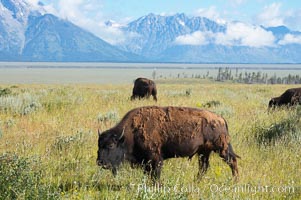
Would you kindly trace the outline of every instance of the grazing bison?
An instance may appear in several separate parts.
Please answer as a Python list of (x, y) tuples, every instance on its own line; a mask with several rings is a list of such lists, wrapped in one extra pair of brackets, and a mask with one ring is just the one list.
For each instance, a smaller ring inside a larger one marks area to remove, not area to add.
[(134, 83), (134, 86), (131, 98), (131, 100), (138, 98), (145, 98), (143, 97), (149, 98), (151, 94), (152, 95), (154, 100), (157, 101), (157, 92), (156, 85), (153, 81), (146, 78), (137, 78)]
[(292, 89), (287, 89), (281, 96), (272, 98), (269, 102), (269, 108), (273, 108), (277, 106), (283, 106), (281, 105), (291, 106), (299, 104), (301, 104), (301, 88), (290, 88)]
[(106, 169), (111, 169), (114, 175), (117, 173), (117, 168), (122, 162), (126, 160), (133, 164), (142, 165), (146, 173), (150, 174), (153, 179), (159, 179), (162, 166), (165, 159), (177, 157), (187, 157), (191, 158), (196, 154), (198, 157), (199, 166), (198, 179), (206, 172), (209, 166), (209, 156), (212, 151), (218, 153), (223, 160), (231, 167), (233, 177), (238, 177), (237, 159), (238, 157), (234, 152), (230, 142), (227, 123), (225, 119), (210, 111), (193, 108), (183, 107), (164, 107), (150, 106), (148, 107), (142, 107), (134, 109), (128, 112), (116, 126), (102, 133), (99, 132), (97, 164)]

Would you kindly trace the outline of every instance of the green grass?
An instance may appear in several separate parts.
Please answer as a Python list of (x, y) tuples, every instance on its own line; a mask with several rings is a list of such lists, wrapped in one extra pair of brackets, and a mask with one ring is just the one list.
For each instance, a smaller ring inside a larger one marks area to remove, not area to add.
[[(297, 86), (293, 85), (243, 85), (239, 84), (202, 82), (192, 79), (158, 81), (158, 103), (151, 100), (130, 101), (132, 84), (124, 85), (94, 85), (90, 84), (72, 85), (17, 85), (13, 87), (9, 85), (0, 85), (0, 89), (10, 88), (11, 92), (0, 97), (0, 186), (1, 190), (0, 199), (300, 199), (301, 193), (301, 180), (300, 115), (293, 109), (280, 109), (270, 112), (266, 111), (269, 99), (282, 93), (285, 89)], [(210, 167), (204, 178), (199, 183), (195, 179), (198, 167), (196, 157), (190, 161), (186, 158), (169, 159), (164, 162), (160, 187), (152, 185), (151, 181), (145, 176), (140, 168), (132, 169), (127, 162), (120, 169), (117, 177), (113, 177), (110, 171), (101, 169), (96, 165), (98, 129), (103, 131), (115, 125), (124, 115), (129, 110), (136, 107), (155, 104), (161, 106), (183, 106), (196, 107), (208, 109), (223, 115), (228, 122), (232, 144), (236, 153), (242, 157), (238, 162), (240, 177), (238, 183), (232, 180), (230, 168), (217, 155), (213, 154), (210, 159)]]

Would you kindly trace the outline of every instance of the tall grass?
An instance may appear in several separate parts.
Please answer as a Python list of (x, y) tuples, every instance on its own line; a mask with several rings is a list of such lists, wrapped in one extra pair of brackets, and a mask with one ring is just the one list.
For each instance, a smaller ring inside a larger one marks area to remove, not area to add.
[[(283, 109), (268, 112), (267, 105), (270, 97), (278, 95), (291, 86), (275, 85), (251, 85), (208, 83), (201, 83), (196, 80), (178, 80), (165, 80), (157, 83), (158, 91), (158, 102), (151, 100), (142, 100), (130, 101), (132, 85), (21, 85), (11, 88), (12, 92), (0, 97), (0, 177), (0, 199), (299, 199), (301, 192), (301, 160), (299, 111)], [(212, 110), (222, 115), (227, 120), (231, 137), (231, 142), (236, 153), (242, 157), (238, 162), (240, 177), (238, 182), (233, 181), (230, 168), (214, 153), (210, 159), (210, 167), (204, 178), (199, 182), (195, 179), (198, 168), (197, 159), (177, 158), (164, 161), (161, 182), (161, 186), (156, 187), (140, 168), (131, 168), (127, 162), (121, 166), (115, 178), (110, 171), (101, 169), (96, 165), (97, 145), (97, 129), (105, 130), (115, 125), (125, 113), (134, 108), (145, 105), (174, 106), (186, 106)], [(37, 102), (28, 112), (24, 112), (33, 102)], [(0, 88), (6, 88), (10, 86), (0, 86)]]
[[(299, 106), (290, 110), (289, 110), (285, 108), (284, 112), (286, 112), (286, 116), (285, 116), (279, 120), (276, 120), (271, 124), (266, 125), (264, 122), (257, 122), (254, 126), (254, 131), (255, 135), (254, 136), (257, 142), (261, 145), (276, 145), (280, 143), (286, 144), (293, 143), (301, 144), (301, 125), (300, 121), (301, 115), (301, 107)], [(272, 111), (271, 115), (278, 114), (277, 111)]]

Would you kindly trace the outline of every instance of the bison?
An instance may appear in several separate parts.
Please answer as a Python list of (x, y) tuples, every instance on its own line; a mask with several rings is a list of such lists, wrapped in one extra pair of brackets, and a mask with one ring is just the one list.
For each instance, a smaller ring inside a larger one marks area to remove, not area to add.
[(211, 152), (215, 152), (231, 167), (233, 177), (238, 177), (237, 159), (239, 156), (235, 154), (231, 145), (227, 122), (220, 116), (212, 112), (195, 108), (183, 107), (166, 107), (148, 106), (134, 109), (128, 112), (118, 124), (114, 127), (101, 133), (99, 131), (97, 164), (105, 169), (111, 169), (114, 175), (116, 175), (118, 166), (124, 161), (128, 161), (132, 164), (141, 165), (146, 173), (154, 180), (158, 180), (160, 177), (161, 169), (163, 165), (163, 160), (170, 158), (181, 157), (188, 157), (190, 160), (194, 155), (198, 155), (199, 169), (197, 178), (200, 179), (207, 170), (209, 166), (209, 157)]
[(291, 106), (299, 104), (301, 104), (301, 88), (290, 88), (292, 89), (287, 89), (281, 96), (272, 98), (271, 99), (269, 102), (269, 108), (274, 108), (274, 107), (286, 105), (287, 106)]
[(137, 98), (145, 98), (143, 97), (149, 98), (151, 94), (152, 95), (154, 100), (157, 101), (157, 91), (155, 82), (149, 79), (145, 78), (137, 78), (134, 83), (134, 86), (131, 98), (131, 100), (133, 100)]

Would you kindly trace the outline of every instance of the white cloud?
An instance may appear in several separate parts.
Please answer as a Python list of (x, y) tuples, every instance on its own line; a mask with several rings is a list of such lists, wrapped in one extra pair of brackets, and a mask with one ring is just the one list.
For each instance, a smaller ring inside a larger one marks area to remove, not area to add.
[(208, 44), (209, 40), (207, 40), (211, 37), (212, 33), (210, 32), (205, 32), (197, 31), (191, 34), (183, 35), (176, 38), (175, 42), (176, 44), (185, 45), (203, 45)]
[(54, 15), (59, 16), (58, 10), (55, 8), (53, 4), (47, 4), (49, 5), (44, 5), (43, 8), (47, 11), (45, 12), (50, 13)]
[(40, 11), (41, 13), (45, 13), (46, 12), (45, 8), (40, 5), (40, 0), (25, 0), (28, 4), (32, 6), (32, 8), (33, 8)]
[(294, 30), (296, 30), (301, 31), (301, 22), (300, 24), (301, 18), (301, 9), (299, 9), (297, 10), (288, 11), (287, 14), (287, 15), (285, 19), (285, 25), (286, 25), (290, 28)]
[(252, 47), (275, 46), (275, 38), (272, 32), (267, 31), (259, 26), (250, 25), (239, 22), (237, 23), (230, 23), (227, 25), (227, 29), (225, 33), (221, 32), (218, 33), (197, 31), (191, 34), (177, 37), (175, 41), (176, 44), (189, 45), (205, 45), (209, 43), (213, 43), (221, 45), (234, 46), (247, 46)]
[(236, 5), (240, 5), (246, 1), (247, 0), (229, 0), (231, 4)]
[(208, 18), (217, 22), (217, 23), (224, 24), (226, 23), (226, 21), (220, 17), (220, 15), (215, 6), (212, 6), (207, 9), (208, 8), (201, 8), (196, 11), (196, 15), (199, 16)]
[(298, 35), (286, 34), (283, 39), (284, 40), (279, 41), (280, 46), (281, 45), (294, 44), (301, 44), (301, 35)]
[[(283, 9), (283, 3), (277, 2), (269, 4), (266, 4), (258, 14), (249, 19), (249, 14), (243, 12), (243, 9), (239, 9), (243, 6), (247, 6), (248, 4), (247, 0), (228, 0), (228, 6), (233, 7), (230, 9), (226, 9), (219, 12), (219, 6), (211, 6), (207, 8), (199, 8), (193, 15), (199, 16), (206, 17), (215, 21), (220, 24), (226, 24), (230, 20), (237, 20), (244, 19), (246, 23), (251, 21), (255, 24), (262, 25), (266, 27), (280, 26), (282, 25), (286, 26), (292, 30), (297, 30), (301, 31), (301, 9), (299, 8)], [(263, 0), (256, 0), (257, 4), (263, 4), (267, 2)]]
[(262, 28), (258, 26), (250, 25), (239, 22), (237, 23), (229, 23), (227, 27), (227, 29), (225, 33), (218, 33), (216, 36), (216, 41), (215, 39), (216, 44), (228, 45), (249, 46), (254, 47), (273, 46), (274, 44), (275, 38), (272, 32), (267, 31)]
[(262, 12), (257, 15), (254, 22), (257, 24), (263, 25), (267, 27), (276, 26), (280, 26), (282, 25), (286, 26), (292, 30), (297, 30), (301, 31), (301, 22), (300, 24), (301, 18), (301, 9), (299, 8), (292, 8), (288, 10), (283, 10), (282, 8), (282, 4), (280, 3), (273, 3), (269, 5), (268, 5), (263, 8)]
[[(127, 37), (131, 37), (126, 35), (125, 35), (123, 31), (120, 28), (121, 25), (114, 24), (113, 26), (106, 26), (104, 23), (100, 22), (97, 27), (94, 27), (94, 33), (95, 33), (102, 39), (110, 43), (111, 44), (123, 43), (126, 39)], [(93, 29), (91, 26), (91, 31), (93, 31)]]
[(257, 15), (256, 19), (257, 23), (258, 23), (265, 26), (277, 26), (284, 25), (285, 14), (282, 12), (281, 11), (281, 3), (273, 3), (269, 5), (264, 7), (263, 11), (259, 14)]
[[(44, 9), (48, 12), (67, 20), (91, 32), (102, 39), (112, 44), (123, 42), (127, 38), (121, 30), (119, 26), (106, 26), (106, 22), (107, 20), (102, 14), (103, 5), (103, 1), (95, 0), (59, 0), (57, 5), (51, 4), (44, 6)], [(27, 0), (30, 1), (36, 2), (36, 0)]]

